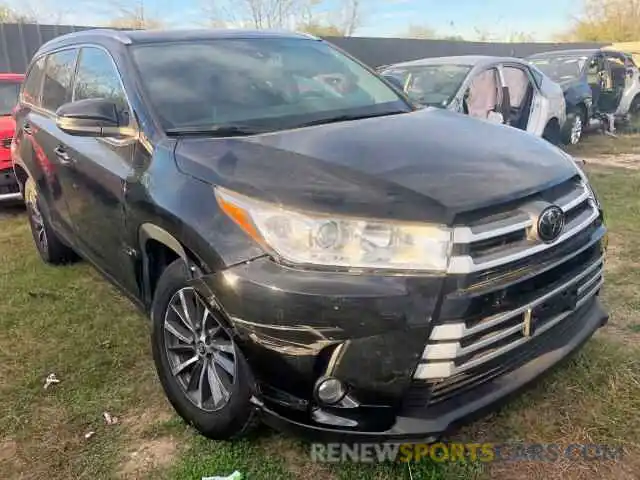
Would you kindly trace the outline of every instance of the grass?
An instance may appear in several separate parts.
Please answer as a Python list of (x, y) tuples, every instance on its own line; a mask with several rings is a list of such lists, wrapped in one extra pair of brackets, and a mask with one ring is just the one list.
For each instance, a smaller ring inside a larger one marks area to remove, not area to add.
[(600, 155), (640, 154), (640, 134), (638, 133), (621, 135), (617, 137), (612, 137), (596, 133), (584, 136), (577, 145), (566, 146), (566, 150), (572, 154), (579, 157), (585, 156), (590, 157)]
[[(604, 299), (613, 314), (609, 326), (596, 335), (574, 359), (507, 407), (454, 433), (451, 438), (458, 441), (519, 441), (568, 444), (577, 442), (623, 444), (628, 453), (622, 462), (584, 462), (465, 464), (422, 462), (408, 466), (404, 464), (322, 464), (310, 462), (307, 443), (261, 428), (249, 439), (234, 443), (206, 441), (173, 415), (156, 380), (150, 354), (148, 325), (145, 319), (89, 266), (81, 263), (59, 268), (45, 266), (36, 255), (23, 211), (11, 208), (0, 215), (0, 263), (3, 269), (0, 278), (0, 428), (0, 470), (3, 478), (39, 479), (108, 478), (198, 479), (211, 475), (228, 475), (237, 469), (252, 479), (417, 479), (632, 478), (640, 468), (640, 293), (640, 240), (640, 202), (633, 201), (640, 181), (640, 172), (597, 167), (589, 173), (606, 209), (611, 235)], [(120, 419), (116, 425), (105, 425), (102, 415), (106, 410)], [(44, 379), (53, 372), (61, 381), (44, 390)], [(95, 432), (88, 440), (84, 434)]]

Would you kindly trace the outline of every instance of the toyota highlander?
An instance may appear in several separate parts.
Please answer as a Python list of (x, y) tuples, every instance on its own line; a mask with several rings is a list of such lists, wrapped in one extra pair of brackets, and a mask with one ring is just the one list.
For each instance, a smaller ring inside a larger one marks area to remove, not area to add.
[(89, 30), (60, 37), (43, 45), (32, 60), (16, 113), (17, 131), (13, 146), (15, 171), (26, 200), (35, 245), (44, 262), (59, 264), (83, 257), (150, 316), (152, 352), (160, 381), (176, 412), (208, 438), (236, 438), (259, 420), (287, 431), (330, 439), (430, 440), (467, 418), (493, 407), (577, 350), (608, 318), (597, 296), (602, 286), (605, 227), (601, 208), (587, 178), (570, 157), (549, 143), (514, 129), (439, 109), (417, 109), (391, 84), (329, 43), (307, 35), (244, 31), (131, 31)]

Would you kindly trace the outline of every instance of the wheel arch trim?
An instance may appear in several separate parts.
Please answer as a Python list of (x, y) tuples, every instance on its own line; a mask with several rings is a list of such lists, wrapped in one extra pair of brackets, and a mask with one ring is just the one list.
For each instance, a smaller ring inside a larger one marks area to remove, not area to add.
[(152, 301), (149, 258), (146, 249), (146, 243), (150, 240), (154, 240), (168, 248), (174, 252), (183, 260), (192, 279), (201, 276), (204, 268), (202, 262), (189, 251), (183, 245), (177, 238), (168, 231), (150, 222), (141, 224), (138, 230), (139, 251), (141, 257), (142, 269), (142, 278), (143, 298), (146, 305), (150, 306)]

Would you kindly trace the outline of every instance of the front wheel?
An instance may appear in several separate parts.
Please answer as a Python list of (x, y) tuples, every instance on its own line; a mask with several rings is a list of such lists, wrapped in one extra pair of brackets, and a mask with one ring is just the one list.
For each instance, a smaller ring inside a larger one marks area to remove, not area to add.
[(575, 145), (579, 143), (582, 137), (584, 126), (583, 117), (581, 113), (577, 111), (572, 111), (567, 114), (566, 122), (563, 131), (563, 142), (568, 145)]
[(640, 127), (640, 94), (635, 96), (629, 108), (628, 116), (631, 126), (636, 128)]
[(186, 265), (182, 259), (178, 259), (165, 269), (158, 283), (152, 307), (152, 351), (157, 372), (167, 397), (179, 415), (201, 433), (209, 438), (224, 440), (238, 437), (247, 432), (256, 420), (256, 409), (251, 403), (254, 386), (248, 365), (237, 345), (219, 310), (211, 306), (188, 282), (189, 277)]

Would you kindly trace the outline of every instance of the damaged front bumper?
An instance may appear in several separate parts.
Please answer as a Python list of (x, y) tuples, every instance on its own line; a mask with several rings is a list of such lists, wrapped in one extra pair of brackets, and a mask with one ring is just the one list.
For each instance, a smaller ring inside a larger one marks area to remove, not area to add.
[[(369, 275), (292, 269), (275, 263), (265, 257), (199, 279), (199, 291), (222, 309), (235, 332), (238, 344), (248, 361), (258, 385), (256, 400), (267, 424), (317, 439), (340, 441), (430, 441), (459, 422), (491, 408), (575, 351), (608, 319), (594, 291), (573, 311), (564, 313), (562, 321), (526, 342), (521, 347), (457, 378), (425, 381), (416, 377), (416, 370), (422, 359), (435, 323), (439, 323), (443, 299), (448, 284), (461, 280), (442, 276), (417, 276)], [(316, 382), (328, 376), (339, 379), (348, 389), (348, 401), (333, 405), (321, 404), (314, 393)], [(436, 394), (435, 389), (445, 387), (456, 393), (451, 395)], [(473, 388), (459, 388), (459, 382), (466, 382)], [(573, 272), (562, 271), (562, 281)], [(458, 382), (447, 387), (446, 381)]]

